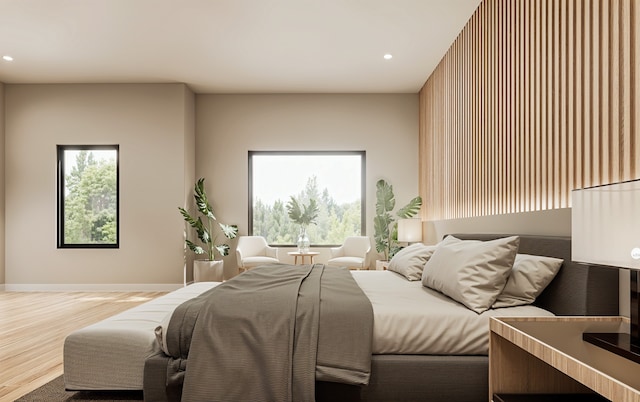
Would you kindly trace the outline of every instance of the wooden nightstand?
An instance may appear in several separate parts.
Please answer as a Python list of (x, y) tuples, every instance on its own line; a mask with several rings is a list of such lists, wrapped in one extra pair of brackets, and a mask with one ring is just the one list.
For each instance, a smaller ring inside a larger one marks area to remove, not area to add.
[(582, 332), (628, 332), (628, 319), (621, 317), (545, 317), (543, 318), (490, 318), (489, 380), (489, 399), (492, 400), (494, 394), (564, 394), (570, 393), (581, 394), (589, 393), (600, 395), (612, 401), (640, 402), (640, 365), (583, 341)]

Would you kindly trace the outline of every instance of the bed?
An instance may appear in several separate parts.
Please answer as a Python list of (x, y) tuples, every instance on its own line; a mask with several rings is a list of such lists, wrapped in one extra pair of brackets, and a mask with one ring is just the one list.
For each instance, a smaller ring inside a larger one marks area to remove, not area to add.
[[(441, 343), (448, 338), (438, 333), (441, 329), (428, 323), (405, 325), (391, 322), (390, 341), (381, 339), (374, 328), (370, 375), (368, 385), (363, 387), (321, 381), (316, 384), (316, 400), (406, 401), (419, 400), (485, 401), (488, 394), (488, 359), (486, 354), (488, 326), (469, 329), (462, 318), (454, 320), (459, 326), (458, 332), (465, 332), (466, 345), (460, 342), (449, 342), (449, 353), (431, 354), (428, 347), (415, 349), (404, 347), (415, 343), (409, 339), (419, 333), (432, 333), (432, 339)], [(618, 315), (618, 276), (616, 271), (593, 266), (573, 264), (570, 258), (570, 238), (534, 236), (520, 236), (519, 253), (556, 257), (564, 260), (562, 267), (551, 283), (536, 300), (533, 306), (524, 306), (520, 309), (522, 314), (593, 315)], [(145, 357), (142, 378), (145, 400), (180, 400), (181, 387), (171, 382), (172, 372), (168, 369), (170, 359), (162, 349), (162, 340)], [(380, 283), (388, 284), (392, 281), (408, 288), (401, 293), (408, 297), (402, 311), (416, 309), (411, 304), (409, 294), (413, 292), (425, 292), (421, 284), (408, 282), (391, 272), (354, 272), (353, 276), (368, 297), (373, 293), (377, 293), (373, 308), (375, 317), (384, 314), (394, 320), (394, 312), (384, 307), (391, 305), (388, 298), (399, 299), (390, 292), (380, 291)], [(475, 235), (455, 234), (458, 239), (493, 240), (507, 235)], [(481, 314), (488, 321), (489, 316), (501, 314), (500, 309), (493, 309)], [(73, 363), (74, 353), (65, 349), (65, 380), (67, 367), (67, 357)], [(446, 302), (447, 297), (434, 292), (431, 296)]]

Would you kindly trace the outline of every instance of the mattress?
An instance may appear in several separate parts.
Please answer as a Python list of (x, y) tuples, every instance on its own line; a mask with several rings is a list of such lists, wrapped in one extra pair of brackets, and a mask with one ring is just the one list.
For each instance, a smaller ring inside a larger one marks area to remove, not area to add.
[[(372, 304), (374, 316), (374, 332), (372, 349), (374, 354), (482, 355), (488, 355), (489, 316), (553, 316), (551, 312), (532, 306), (522, 306), (491, 310), (479, 315), (444, 295), (423, 287), (420, 281), (409, 281), (392, 271), (350, 271)], [(166, 348), (163, 337), (173, 310), (183, 302), (219, 284), (218, 282), (198, 282), (180, 289), (70, 334), (65, 340), (64, 351), (64, 371), (65, 387), (70, 390), (139, 390), (143, 388), (144, 361), (149, 357), (162, 352)]]
[[(497, 317), (512, 316), (522, 317), (533, 316), (553, 316), (552, 312), (530, 305), (488, 310), (480, 315), (476, 313), (450, 298), (433, 290), (424, 287), (420, 281), (408, 281), (402, 276), (390, 271), (350, 271), (354, 278), (371, 302), (374, 315), (374, 329), (372, 350), (374, 354), (417, 354), (440, 355), (488, 355), (489, 333), (489, 318), (493, 316)], [(169, 320), (160, 321), (159, 336), (162, 340), (162, 348), (168, 355), (164, 336)]]
[(374, 332), (372, 349), (374, 354), (417, 354), (440, 355), (487, 355), (489, 340), (489, 318), (505, 316), (554, 316), (551, 312), (531, 305), (494, 309), (478, 314), (470, 310), (463, 305), (444, 295), (423, 286), (421, 281), (409, 281), (402, 276), (390, 271), (351, 271), (354, 278), (372, 303), (374, 315)]
[(65, 339), (64, 350), (64, 373), (65, 387), (70, 390), (143, 390), (143, 377), (144, 363), (147, 358), (160, 352), (160, 346), (153, 330), (180, 304), (219, 284), (219, 282), (199, 282), (182, 288), (72, 333)]

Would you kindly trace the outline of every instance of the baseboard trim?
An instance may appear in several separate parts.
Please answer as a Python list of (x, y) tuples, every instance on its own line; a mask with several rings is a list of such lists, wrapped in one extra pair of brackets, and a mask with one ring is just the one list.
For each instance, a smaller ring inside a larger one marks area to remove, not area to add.
[(175, 284), (7, 284), (1, 285), (4, 291), (27, 292), (33, 291), (38, 292), (90, 292), (94, 291), (107, 292), (141, 292), (172, 291), (180, 288), (185, 285), (181, 283)]

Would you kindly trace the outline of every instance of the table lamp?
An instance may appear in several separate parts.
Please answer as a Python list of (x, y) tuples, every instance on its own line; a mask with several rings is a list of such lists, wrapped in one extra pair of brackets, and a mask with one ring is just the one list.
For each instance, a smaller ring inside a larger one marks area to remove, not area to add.
[(630, 333), (584, 333), (582, 338), (586, 341), (629, 359), (640, 363), (640, 284), (639, 280), (640, 262), (640, 179), (582, 189), (572, 190), (572, 258), (574, 262), (618, 268), (629, 269), (631, 278), (630, 295), (630, 317), (631, 321)]
[(422, 221), (419, 219), (398, 219), (398, 241), (401, 242), (413, 243), (422, 241)]

